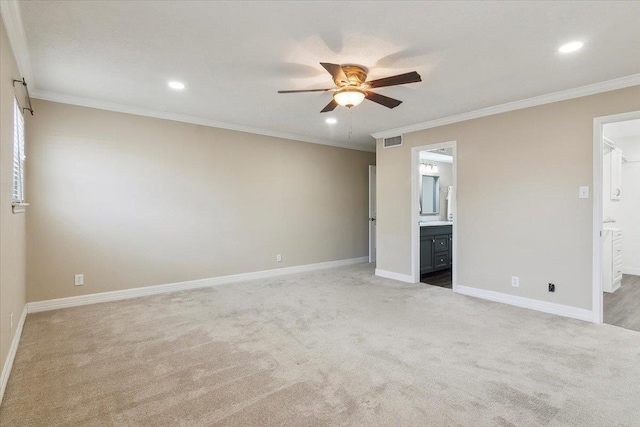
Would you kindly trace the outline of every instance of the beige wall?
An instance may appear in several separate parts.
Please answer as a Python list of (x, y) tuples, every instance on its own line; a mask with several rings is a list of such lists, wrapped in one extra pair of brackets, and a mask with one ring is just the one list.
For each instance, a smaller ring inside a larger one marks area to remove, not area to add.
[[(20, 75), (2, 22), (0, 19), (0, 370), (3, 367), (19, 320), (25, 306), (26, 283), (25, 274), (25, 214), (13, 214), (11, 205), (13, 148), (14, 92), (12, 84), (13, 79), (19, 79)], [(11, 313), (13, 313), (13, 331), (11, 331), (10, 320)], [(25, 102), (19, 92), (20, 102)]]
[[(587, 309), (591, 309), (592, 239), (592, 213), (593, 199), (578, 199), (578, 187), (584, 185), (593, 186), (593, 121), (595, 117), (640, 110), (640, 85), (631, 88), (530, 108), (406, 134), (402, 147), (382, 150), (380, 140), (377, 146), (378, 248), (377, 269), (411, 275), (410, 175), (411, 147), (456, 140), (458, 157), (457, 200), (458, 246), (458, 284), (488, 290)], [(520, 288), (511, 288), (511, 276), (520, 276)], [(554, 282), (558, 287), (554, 294), (547, 293), (548, 282)]]
[[(33, 301), (183, 281), (366, 256), (368, 240), (367, 221), (368, 164), (374, 164), (376, 154), (176, 122), (36, 100), (34, 106), (39, 112), (28, 125), (30, 166), (27, 180), (31, 206), (27, 216), (28, 300)], [(73, 278), (76, 273), (85, 274), (85, 286), (74, 287)], [(277, 253), (283, 254), (283, 262), (276, 262)]]

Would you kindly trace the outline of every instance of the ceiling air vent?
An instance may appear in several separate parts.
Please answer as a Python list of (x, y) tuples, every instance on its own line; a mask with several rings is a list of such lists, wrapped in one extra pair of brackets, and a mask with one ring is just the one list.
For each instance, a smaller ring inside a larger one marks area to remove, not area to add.
[(402, 135), (388, 138), (384, 138), (383, 143), (383, 148), (388, 148), (400, 146), (402, 145)]

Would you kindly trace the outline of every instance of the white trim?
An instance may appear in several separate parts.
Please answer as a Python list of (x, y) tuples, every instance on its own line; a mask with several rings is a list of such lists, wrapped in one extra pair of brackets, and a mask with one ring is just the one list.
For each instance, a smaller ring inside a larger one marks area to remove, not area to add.
[(369, 263), (376, 262), (376, 242), (374, 239), (378, 238), (377, 237), (376, 229), (377, 225), (371, 219), (374, 215), (377, 215), (377, 210), (374, 206), (373, 213), (372, 210), (371, 196), (372, 192), (372, 184), (371, 180), (372, 170), (374, 175), (376, 175), (376, 181), (374, 184), (375, 190), (377, 182), (376, 165), (369, 165), (368, 170), (369, 174), (368, 178), (368, 203), (369, 207), (368, 224), (368, 235), (369, 239), (368, 242), (369, 250), (368, 261)]
[(0, 379), (0, 404), (1, 404), (11, 371), (18, 347), (28, 310), (27, 309), (27, 305), (25, 305), (15, 331), (2, 371)]
[(455, 123), (502, 113), (567, 100), (633, 86), (640, 85), (640, 74), (633, 74), (633, 75), (557, 92), (489, 107), (416, 124), (374, 133), (370, 135), (376, 139), (394, 136)]
[[(35, 83), (25, 31), (20, 10), (19, 1), (15, 0), (2, 0), (0, 3), (0, 10), (12, 51), (16, 61), (21, 77), (24, 77), (27, 83), (31, 88), (35, 88)], [(14, 79), (19, 76), (13, 76)]]
[(603, 156), (602, 123), (597, 117), (594, 121), (593, 142), (593, 193), (592, 234), (592, 302), (593, 322), (597, 324), (603, 323), (603, 291), (602, 274), (603, 252), (603, 206), (602, 202), (603, 180)]
[(623, 267), (622, 269), (622, 273), (627, 275), (631, 275), (640, 276), (640, 268), (631, 268)]
[(491, 291), (466, 286), (458, 285), (455, 291), (460, 294), (497, 302), (507, 304), (514, 306), (562, 316), (581, 320), (591, 322), (593, 321), (593, 312), (589, 310), (548, 302)]
[(420, 152), (427, 150), (437, 150), (443, 148), (453, 148), (452, 176), (453, 196), (452, 211), (454, 220), (452, 230), (453, 234), (452, 267), (452, 289), (455, 291), (457, 284), (458, 236), (457, 227), (458, 220), (457, 211), (457, 140), (440, 143), (428, 144), (411, 148), (411, 275), (414, 283), (420, 282), (420, 229), (419, 222), (420, 218), (419, 211), (419, 176)]
[(257, 128), (236, 124), (222, 122), (193, 116), (177, 114), (148, 108), (137, 107), (121, 104), (62, 94), (39, 90), (34, 90), (29, 92), (32, 98), (61, 103), (129, 114), (175, 121), (241, 132), (305, 142), (356, 150), (360, 151), (375, 152), (375, 146), (371, 147), (365, 147), (351, 143), (347, 143), (270, 130)]
[(166, 293), (235, 283), (245, 281), (262, 279), (290, 274), (308, 272), (323, 269), (368, 262), (368, 257), (355, 258), (289, 267), (223, 276), (169, 284), (149, 286), (123, 290), (106, 292), (27, 303), (28, 312), (32, 313), (86, 305)]
[(636, 119), (640, 118), (640, 110), (636, 111), (594, 118), (593, 123), (593, 193), (592, 234), (592, 304), (593, 322), (599, 324), (603, 323), (603, 287), (602, 283), (603, 241), (603, 203), (602, 199), (603, 185), (603, 126), (604, 124)]
[(375, 269), (375, 275), (381, 277), (394, 280), (410, 283), (415, 283), (412, 276), (394, 272), (379, 269)]

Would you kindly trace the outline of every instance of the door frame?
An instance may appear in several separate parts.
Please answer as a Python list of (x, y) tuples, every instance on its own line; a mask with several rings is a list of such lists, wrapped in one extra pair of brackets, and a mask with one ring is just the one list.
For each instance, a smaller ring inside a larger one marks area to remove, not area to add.
[[(372, 170), (375, 174), (376, 178), (375, 182), (376, 188), (376, 192), (373, 192), (376, 201), (372, 204), (377, 205), (377, 172), (376, 165), (369, 165), (368, 169), (369, 173), (368, 186), (369, 184), (368, 191), (369, 197), (368, 204), (369, 206), (368, 215), (369, 253), (369, 263), (376, 262), (377, 256), (376, 251), (377, 245), (375, 240), (377, 239), (377, 219), (377, 206), (376, 206), (375, 213), (376, 219), (371, 220), (372, 214), (371, 209), (372, 203), (371, 199), (372, 191), (371, 185), (372, 179), (371, 181)], [(375, 230), (373, 234), (372, 232), (372, 226)], [(373, 240), (372, 237), (372, 233), (373, 235)]]
[(593, 135), (593, 193), (592, 236), (593, 240), (592, 247), (592, 309), (593, 323), (599, 324), (603, 323), (603, 296), (602, 275), (603, 253), (603, 157), (603, 126), (606, 124), (636, 119), (640, 119), (640, 110), (630, 112), (612, 115), (598, 117), (594, 118)]
[(452, 276), (452, 289), (455, 293), (457, 288), (458, 235), (457, 194), (457, 141), (454, 140), (445, 142), (429, 144), (411, 148), (411, 275), (414, 283), (420, 283), (420, 246), (419, 207), (420, 187), (418, 178), (420, 161), (419, 152), (427, 150), (435, 150), (443, 148), (453, 148), (452, 176), (453, 194), (452, 211), (454, 220), (453, 225)]

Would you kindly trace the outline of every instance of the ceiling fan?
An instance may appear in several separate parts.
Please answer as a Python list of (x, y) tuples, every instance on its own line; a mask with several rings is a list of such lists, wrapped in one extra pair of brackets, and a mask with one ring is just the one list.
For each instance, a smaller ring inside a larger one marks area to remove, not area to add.
[(366, 81), (368, 71), (365, 67), (354, 65), (343, 65), (321, 62), (320, 64), (330, 73), (337, 87), (335, 88), (303, 90), (290, 90), (278, 91), (278, 93), (328, 92), (334, 92), (332, 101), (320, 111), (322, 113), (332, 111), (339, 105), (350, 108), (359, 104), (365, 99), (375, 102), (389, 108), (395, 108), (403, 102), (371, 91), (370, 89), (420, 82), (422, 77), (415, 71), (370, 81)]

